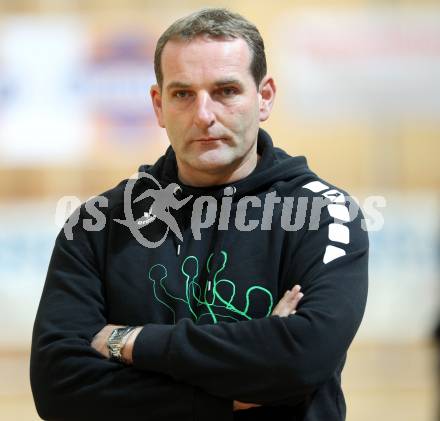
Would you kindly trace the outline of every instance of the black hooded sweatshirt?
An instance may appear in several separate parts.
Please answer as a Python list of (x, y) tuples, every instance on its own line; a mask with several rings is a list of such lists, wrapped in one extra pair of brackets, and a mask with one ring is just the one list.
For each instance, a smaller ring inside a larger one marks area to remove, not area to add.
[[(341, 373), (349, 346), (361, 322), (367, 297), (368, 237), (362, 226), (362, 215), (347, 193), (331, 185), (309, 170), (304, 157), (291, 157), (273, 145), (269, 135), (260, 128), (257, 146), (260, 159), (254, 171), (246, 177), (229, 185), (199, 188), (182, 185), (178, 180), (175, 155), (171, 147), (153, 166), (141, 166), (138, 180), (125, 180), (114, 188), (82, 205), (69, 219), (57, 237), (33, 330), (31, 361), (31, 385), (38, 413), (45, 420), (176, 420), (218, 421), (239, 420), (339, 421), (345, 419), (346, 408), (341, 387)], [(144, 326), (134, 345), (132, 367), (106, 359), (91, 347), (92, 338), (105, 324)], [(191, 198), (179, 209), (171, 206), (162, 208), (177, 222), (177, 230), (154, 214), (153, 198), (147, 194), (142, 200), (134, 200), (149, 189), (157, 191), (171, 185), (177, 201)], [(286, 290), (299, 283), (304, 294), (296, 314), (286, 317), (272, 316), (271, 312)], [(261, 404), (256, 408), (233, 412), (233, 400)], [(199, 219), (193, 209), (204, 209)]]

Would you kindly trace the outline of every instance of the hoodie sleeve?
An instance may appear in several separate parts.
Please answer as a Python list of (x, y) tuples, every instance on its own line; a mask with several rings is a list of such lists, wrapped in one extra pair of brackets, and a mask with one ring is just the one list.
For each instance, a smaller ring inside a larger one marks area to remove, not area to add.
[[(296, 314), (286, 317), (271, 316), (266, 318), (230, 323), (221, 323), (209, 325), (197, 325), (188, 319), (183, 319), (173, 326), (157, 325), (146, 325), (135, 342), (133, 353), (135, 367), (167, 374), (177, 380), (199, 387), (212, 394), (220, 397), (263, 404), (289, 403), (293, 405), (304, 400), (331, 377), (344, 360), (348, 348), (360, 324), (366, 303), (368, 275), (368, 235), (361, 227), (361, 213), (354, 220), (345, 222), (334, 217), (327, 207), (323, 210), (318, 229), (309, 231), (307, 223), (301, 232), (291, 233), (296, 243), (291, 252), (291, 257), (280, 283), (284, 289), (292, 287), (296, 282), (300, 283), (305, 295)], [(333, 224), (344, 225), (343, 229)]]
[(149, 371), (141, 371), (133, 367), (127, 367), (104, 358), (90, 346), (95, 333), (107, 324), (104, 286), (98, 272), (96, 261), (86, 233), (80, 228), (74, 228), (74, 239), (68, 240), (62, 231), (57, 237), (33, 330), (30, 371), (32, 391), (38, 413), (44, 420), (171, 420), (199, 420), (214, 419), (219, 421), (232, 420), (232, 402), (212, 396), (199, 388), (180, 382), (166, 375)]

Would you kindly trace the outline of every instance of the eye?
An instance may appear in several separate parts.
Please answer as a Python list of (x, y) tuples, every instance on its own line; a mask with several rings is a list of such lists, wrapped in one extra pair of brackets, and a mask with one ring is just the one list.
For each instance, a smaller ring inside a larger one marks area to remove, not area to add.
[(173, 96), (179, 99), (187, 99), (189, 96), (191, 94), (187, 91), (181, 90), (173, 93)]
[(220, 89), (221, 95), (225, 97), (231, 97), (237, 94), (238, 93), (238, 89), (234, 87), (224, 87)]

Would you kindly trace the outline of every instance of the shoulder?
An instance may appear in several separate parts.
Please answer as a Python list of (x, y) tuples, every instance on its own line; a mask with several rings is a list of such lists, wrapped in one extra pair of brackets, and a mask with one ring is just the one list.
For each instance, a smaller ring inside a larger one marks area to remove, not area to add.
[(326, 208), (330, 206), (329, 212), (342, 221), (349, 222), (347, 211), (353, 210), (360, 211), (357, 199), (345, 190), (321, 178), (316, 174), (308, 169), (289, 179), (276, 183), (275, 188), (278, 194), (283, 198), (292, 197), (294, 202), (299, 203), (308, 204), (310, 209), (312, 206)]
[(300, 243), (304, 246), (304, 242), (309, 242), (314, 250), (322, 249), (324, 265), (337, 258), (358, 250), (368, 250), (368, 235), (363, 214), (357, 199), (345, 190), (321, 178), (312, 172), (308, 172), (299, 180), (292, 180), (284, 186), (283, 198), (292, 196), (295, 221), (302, 221), (298, 234), (292, 238), (300, 239)]

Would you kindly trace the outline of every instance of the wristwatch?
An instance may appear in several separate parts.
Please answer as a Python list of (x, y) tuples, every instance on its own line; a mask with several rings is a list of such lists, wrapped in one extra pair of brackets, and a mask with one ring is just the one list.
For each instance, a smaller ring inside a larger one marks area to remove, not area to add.
[(126, 341), (125, 339), (128, 335), (131, 332), (136, 328), (132, 326), (126, 326), (128, 327), (115, 328), (111, 333), (107, 341), (107, 346), (110, 354), (110, 358), (119, 362), (123, 362), (122, 353), (121, 353)]

